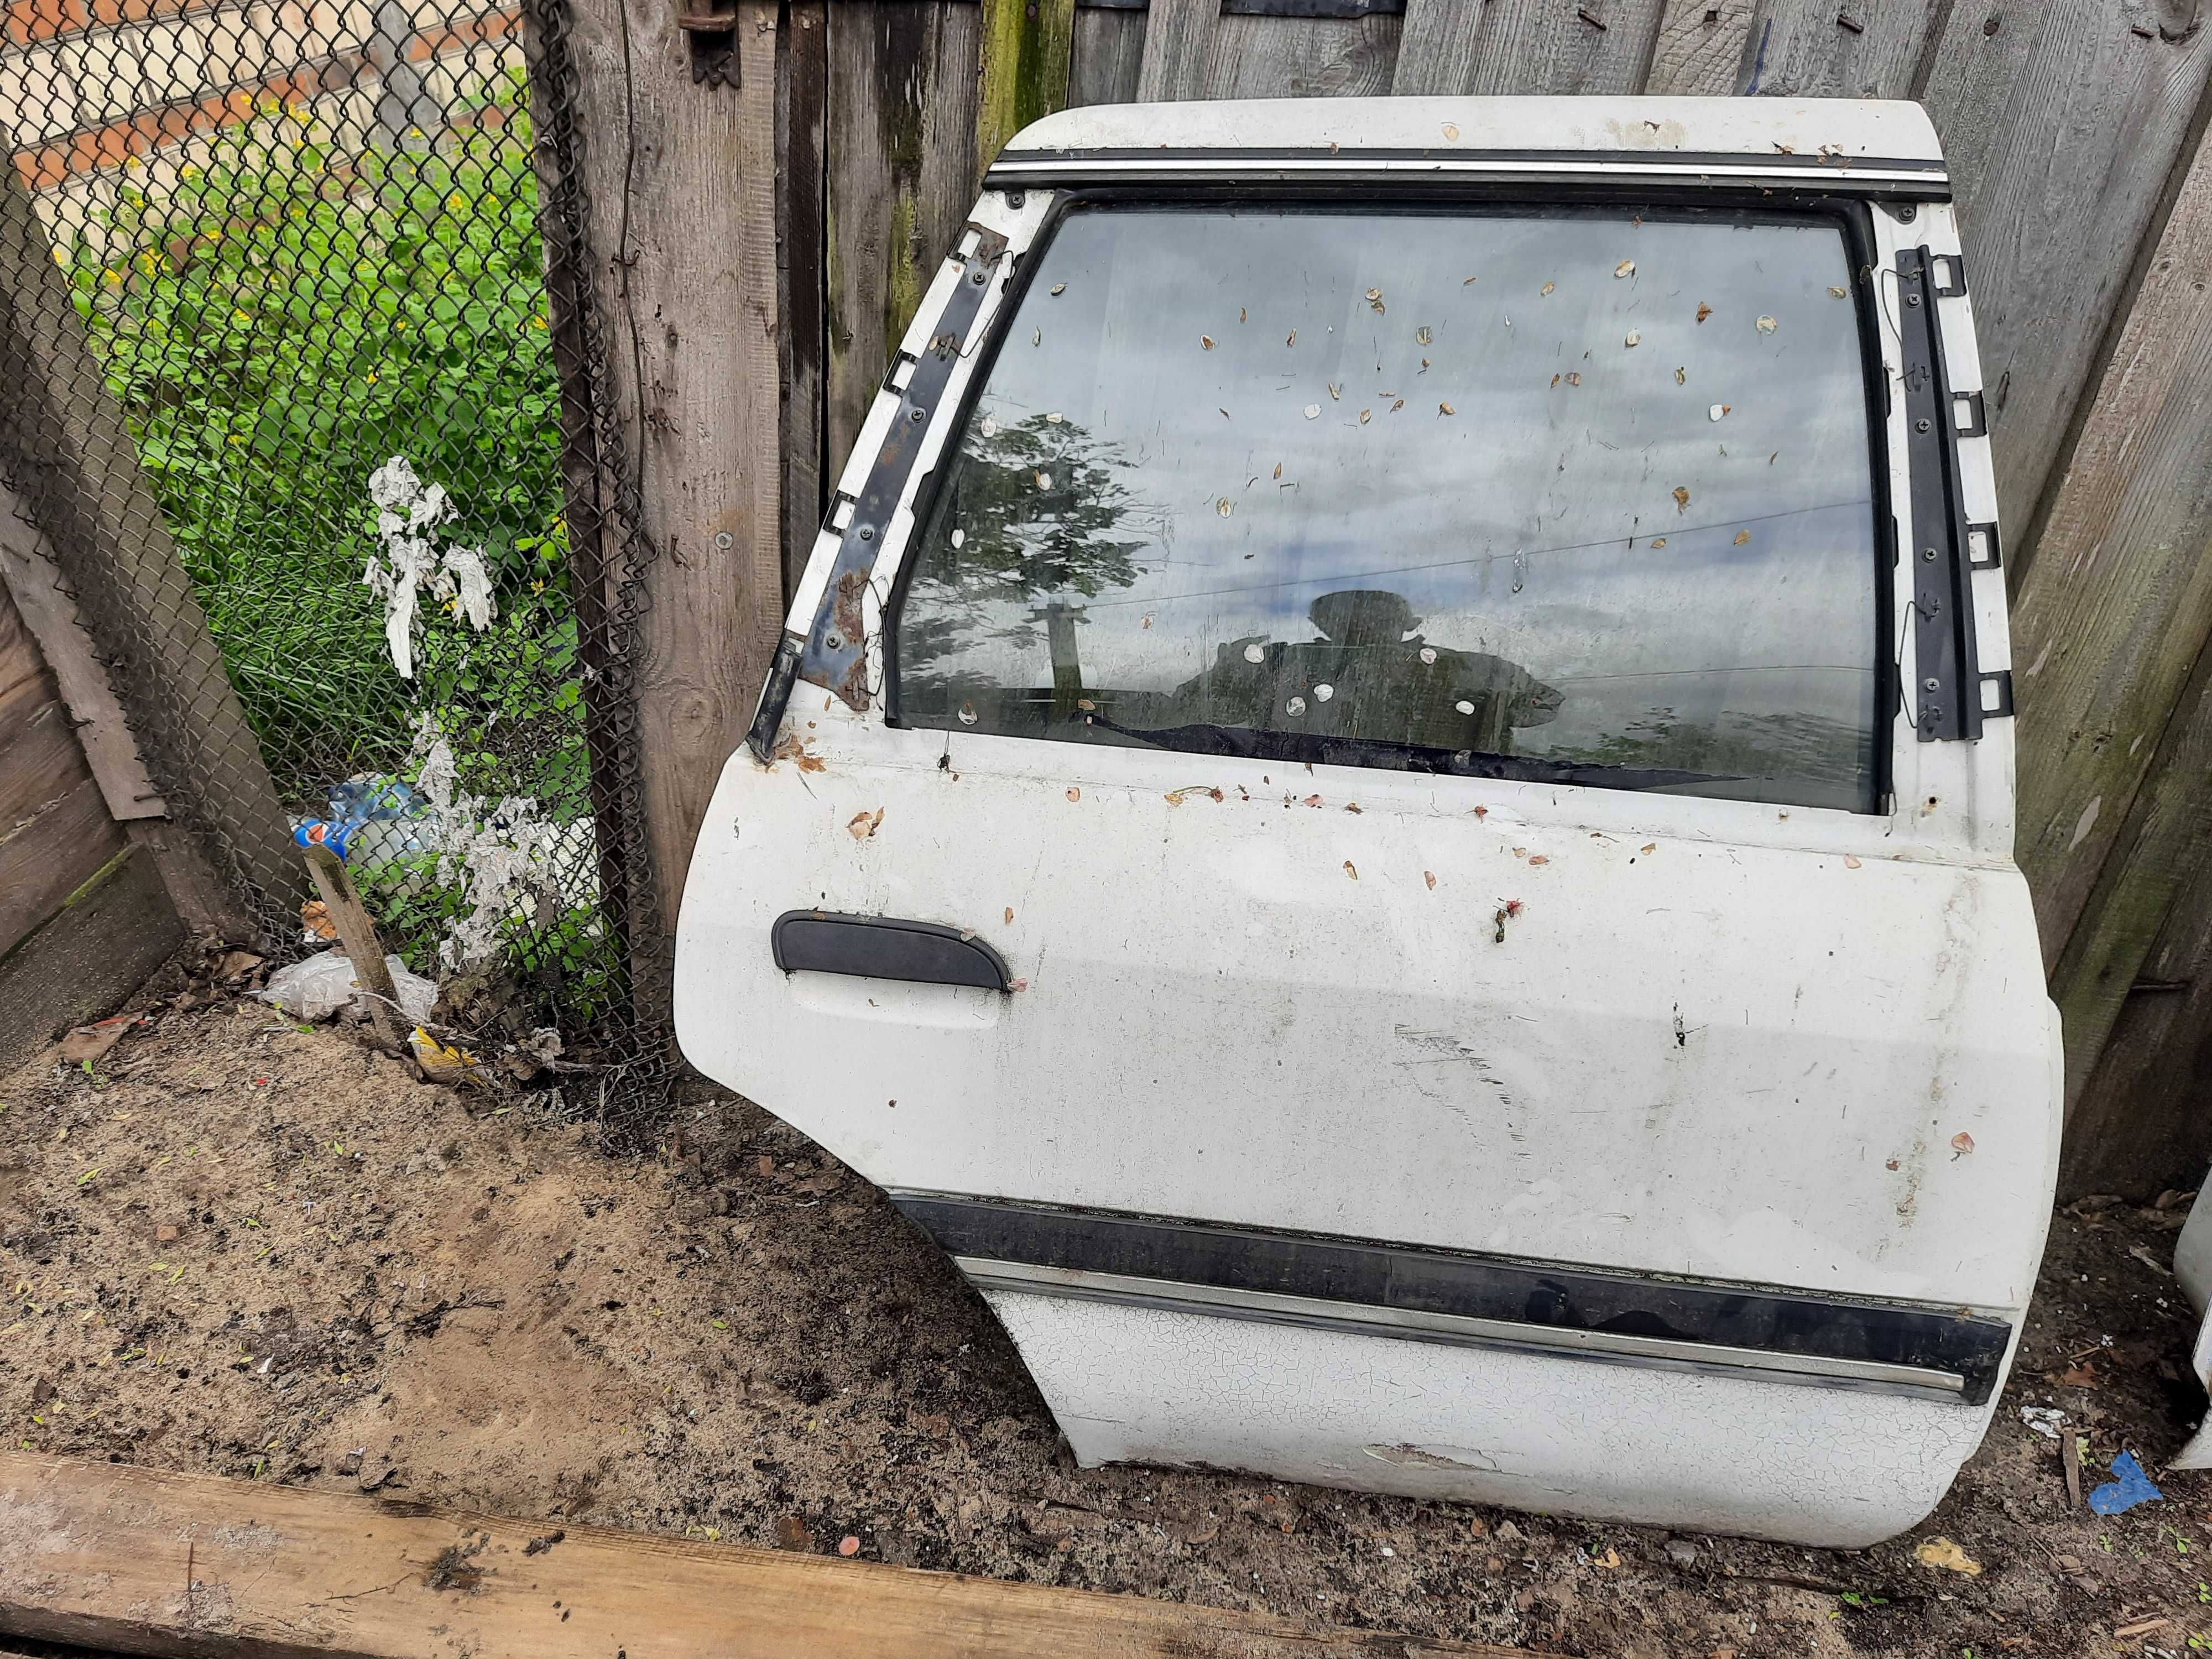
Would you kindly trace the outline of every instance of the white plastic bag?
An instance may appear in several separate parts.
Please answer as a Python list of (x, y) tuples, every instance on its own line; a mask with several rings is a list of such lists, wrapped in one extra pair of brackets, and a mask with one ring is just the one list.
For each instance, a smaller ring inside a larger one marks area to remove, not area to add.
[[(341, 950), (329, 950), (287, 965), (273, 974), (258, 996), (297, 1018), (319, 1022), (353, 1001), (366, 1011), (368, 998), (356, 983), (352, 963)], [(428, 1020), (438, 994), (434, 981), (407, 972), (398, 956), (386, 957), (404, 1018), (417, 1025)]]

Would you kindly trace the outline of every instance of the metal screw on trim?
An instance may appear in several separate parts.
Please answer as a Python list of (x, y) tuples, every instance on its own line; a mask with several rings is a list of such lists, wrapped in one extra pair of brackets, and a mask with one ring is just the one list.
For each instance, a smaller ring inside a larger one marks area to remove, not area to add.
[(926, 410), (917, 406), (909, 411), (908, 417), (910, 423), (918, 423), (923, 421), (926, 416)]
[(859, 532), (859, 539), (864, 542), (871, 542), (874, 538), (875, 532), (872, 527), (863, 526)]
[(1021, 209), (1025, 204), (1025, 191), (1018, 190), (1009, 193), (1007, 198), (1008, 206), (1016, 209)]
[(714, 543), (719, 550), (726, 550), (734, 545), (734, 536), (727, 531), (716, 533)]
[(1941, 684), (1938, 678), (1931, 677), (1923, 680), (1923, 690), (1929, 691), (1939, 690)]
[(1930, 421), (1923, 417), (1915, 421), (1915, 428), (1917, 433), (1925, 434), (1932, 429), (1932, 424)]
[(842, 649), (843, 643), (842, 637), (839, 633), (833, 631), (825, 636), (825, 646), (831, 650)]
[(1909, 307), (1917, 307), (1921, 302), (1921, 296), (1916, 293), (1906, 295), (1906, 302)]
[(1917, 204), (1906, 203), (1900, 205), (1896, 210), (1896, 216), (1900, 222), (1911, 223), (1917, 218)]
[(1923, 547), (1922, 555), (1923, 561), (1929, 562), (1934, 562), (1938, 556), (1937, 550), (1932, 546)]
[(970, 279), (973, 283), (980, 285), (987, 281), (988, 271), (982, 269), (979, 269), (971, 274)]

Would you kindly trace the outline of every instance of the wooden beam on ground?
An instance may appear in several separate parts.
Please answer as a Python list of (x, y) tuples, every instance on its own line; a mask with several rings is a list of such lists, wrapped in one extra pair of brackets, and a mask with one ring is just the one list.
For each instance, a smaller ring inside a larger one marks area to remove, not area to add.
[(222, 1654), (226, 1659), (416, 1659), (434, 1653), (501, 1659), (1420, 1659), (1450, 1655), (1510, 1659), (1501, 1647), (1310, 1625), (1242, 1612), (579, 1527), (490, 1518), (409, 1503), (30, 1455), (0, 1456), (0, 1633), (163, 1656)]
[(975, 165), (977, 182), (1015, 133), (1034, 121), (1067, 107), (1075, 9), (1074, 0), (982, 0), (982, 31), (979, 94), (976, 109)]

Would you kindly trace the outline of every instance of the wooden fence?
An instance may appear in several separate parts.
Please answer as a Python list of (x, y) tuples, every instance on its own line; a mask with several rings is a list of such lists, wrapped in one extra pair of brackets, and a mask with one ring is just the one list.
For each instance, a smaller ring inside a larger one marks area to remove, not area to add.
[(1020, 121), (1061, 105), (1157, 99), (1421, 94), (1651, 94), (1917, 98), (1942, 131), (1967, 231), (2014, 605), (2021, 751), (2017, 853), (2034, 889), (2053, 989), (2066, 1014), (2073, 1122), (2068, 1189), (2184, 1183), (2212, 1152), (2212, 1116), (2196, 1109), (2212, 1077), (2212, 156), (2205, 135), (2212, 42), (2191, 0), (738, 0), (731, 74), (697, 82), (674, 3), (577, 0), (581, 124), (597, 218), (594, 265), (619, 406), (634, 438), (651, 596), (637, 679), (659, 889), (672, 915), (694, 825), (750, 714), (787, 590), (812, 539), (828, 479), (856, 433), (894, 343), (969, 210), (983, 165)]

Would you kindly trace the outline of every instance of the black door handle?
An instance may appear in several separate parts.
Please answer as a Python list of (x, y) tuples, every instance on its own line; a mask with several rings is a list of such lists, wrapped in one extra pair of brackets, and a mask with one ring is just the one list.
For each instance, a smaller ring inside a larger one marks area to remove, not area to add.
[(1004, 957), (988, 944), (963, 930), (924, 921), (795, 909), (781, 915), (771, 927), (771, 944), (775, 964), (785, 972), (807, 970), (921, 982), (972, 986), (1010, 992), (1012, 980)]

